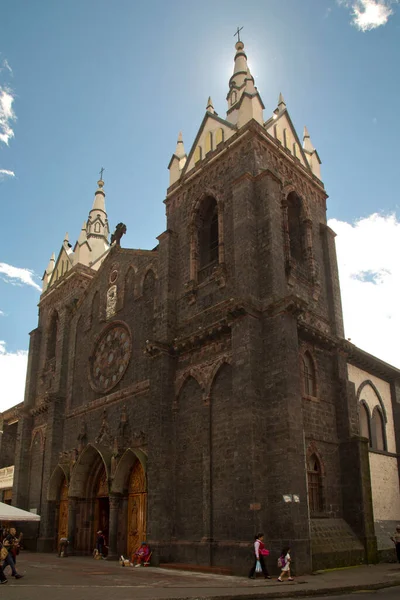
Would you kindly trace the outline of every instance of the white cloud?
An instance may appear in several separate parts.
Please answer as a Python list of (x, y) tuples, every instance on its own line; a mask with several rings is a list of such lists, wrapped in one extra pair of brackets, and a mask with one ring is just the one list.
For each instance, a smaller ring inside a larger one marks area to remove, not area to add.
[(399, 0), (338, 0), (339, 3), (351, 9), (352, 23), (356, 28), (364, 32), (369, 31), (378, 27), (385, 25), (394, 12), (392, 6), (398, 3)]
[(2, 64), (2, 68), (7, 69), (10, 73), (12, 76), (13, 72), (13, 71), (7, 60), (8, 59), (4, 59)]
[(398, 300), (400, 296), (400, 262), (398, 258), (400, 254), (400, 222), (395, 215), (380, 215), (375, 213), (352, 224), (334, 219), (329, 220), (329, 225), (337, 234), (336, 241), (346, 337), (359, 347), (400, 369), (400, 354), (398, 342), (400, 334), (400, 306)]
[(8, 87), (0, 86), (0, 141), (8, 145), (10, 139), (14, 137), (14, 132), (12, 128), (12, 123), (16, 120), (16, 116), (12, 104), (13, 106), (14, 97), (12, 91)]
[(4, 311), (0, 310), (0, 316), (5, 316), (5, 315)]
[(8, 170), (4, 169), (0, 169), (0, 181), (5, 178), (8, 177), (15, 177), (15, 172), (13, 171)]
[(0, 412), (5, 410), (23, 401), (24, 397), (25, 383), (28, 355), (27, 350), (22, 350), (15, 352), (7, 352), (5, 342), (0, 340), (0, 378), (1, 384), (0, 407)]
[(5, 263), (0, 263), (0, 274), (4, 274), (3, 281), (4, 281), (13, 285), (21, 285), (25, 284), (33, 287), (39, 291), (41, 291), (41, 287), (32, 279), (36, 276), (32, 270), (24, 268), (20, 268), (9, 265)]

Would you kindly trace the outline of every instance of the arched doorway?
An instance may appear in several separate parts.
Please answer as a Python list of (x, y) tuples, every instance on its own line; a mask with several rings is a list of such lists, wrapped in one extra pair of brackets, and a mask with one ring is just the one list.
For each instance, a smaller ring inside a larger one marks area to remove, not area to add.
[(109, 536), (109, 494), (107, 474), (103, 463), (101, 469), (98, 475), (95, 489), (94, 508), (94, 543), (93, 547), (95, 546), (97, 535), (97, 531), (101, 530), (106, 538), (106, 545), (109, 541), (108, 534)]
[(59, 498), (60, 498), (59, 506), (58, 525), (58, 540), (63, 537), (68, 537), (68, 484), (65, 476), (61, 485)]
[(136, 460), (130, 474), (128, 490), (128, 529), (127, 544), (128, 556), (130, 557), (133, 553), (146, 538), (147, 517), (147, 502), (146, 477), (142, 466), (139, 460)]

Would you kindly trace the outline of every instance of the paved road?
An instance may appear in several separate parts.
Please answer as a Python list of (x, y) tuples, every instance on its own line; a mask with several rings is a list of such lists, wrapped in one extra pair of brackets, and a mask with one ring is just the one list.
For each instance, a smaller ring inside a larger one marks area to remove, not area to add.
[[(294, 582), (279, 583), (275, 580), (258, 579), (253, 581), (246, 578), (177, 571), (153, 568), (122, 568), (116, 562), (96, 561), (90, 558), (74, 557), (60, 559), (54, 555), (22, 553), (18, 558), (18, 570), (25, 575), (23, 579), (17, 581), (10, 577), (8, 585), (0, 586), (0, 599), (15, 600), (96, 600), (107, 597), (111, 600), (177, 600), (188, 599), (195, 600), (216, 597), (220, 600), (245, 597), (262, 600), (272, 596), (278, 596), (285, 591), (291, 592), (294, 597), (304, 597), (311, 590), (318, 594), (323, 594), (323, 587), (332, 589), (346, 585), (370, 584), (379, 581), (385, 584), (399, 583), (400, 571), (398, 565), (385, 565), (340, 571), (316, 577), (311, 575), (297, 578)], [(339, 596), (344, 600), (400, 600), (400, 586), (393, 589)], [(326, 594), (320, 600), (327, 600)]]
[(395, 587), (376, 591), (364, 591), (354, 592), (350, 594), (337, 596), (306, 597), (308, 598), (303, 597), (302, 600), (399, 600), (400, 596), (400, 591), (399, 587)]

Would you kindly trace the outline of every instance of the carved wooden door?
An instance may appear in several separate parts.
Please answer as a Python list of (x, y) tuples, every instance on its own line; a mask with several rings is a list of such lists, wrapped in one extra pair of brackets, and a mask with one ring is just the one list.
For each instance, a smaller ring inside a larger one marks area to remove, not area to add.
[(97, 480), (97, 485), (95, 502), (94, 507), (94, 529), (93, 533), (94, 537), (94, 547), (97, 539), (97, 531), (101, 530), (105, 537), (107, 546), (109, 542), (108, 536), (109, 530), (109, 499), (108, 495), (109, 493), (107, 476), (104, 466)]
[(146, 519), (147, 505), (146, 480), (144, 471), (141, 464), (138, 460), (134, 466), (131, 473), (129, 485), (128, 516), (128, 531), (127, 548), (129, 558), (137, 550), (140, 545), (146, 538), (146, 533), (147, 523)]
[(58, 526), (58, 539), (68, 536), (68, 484), (65, 478), (61, 486), (60, 495), (59, 515)]

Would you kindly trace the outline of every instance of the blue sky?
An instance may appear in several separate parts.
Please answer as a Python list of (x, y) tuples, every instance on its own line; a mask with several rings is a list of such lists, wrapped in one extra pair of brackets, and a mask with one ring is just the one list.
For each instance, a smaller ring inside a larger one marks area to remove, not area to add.
[[(90, 209), (100, 168), (104, 167), (106, 202), (111, 229), (120, 221), (127, 223), (126, 247), (153, 248), (157, 237), (165, 228), (164, 200), (168, 181), (167, 167), (180, 129), (188, 152), (204, 114), (209, 94), (222, 117), (226, 109), (225, 98), (234, 60), (234, 30), (240, 25), (249, 63), (266, 108), (264, 118), (270, 117), (281, 91), (299, 135), (306, 124), (322, 161), (322, 177), (330, 197), (328, 215), (338, 235), (337, 240), (347, 335), (357, 344), (400, 367), (392, 332), (400, 330), (400, 316), (395, 294), (400, 292), (399, 253), (399, 196), (396, 185), (400, 128), (397, 108), (400, 95), (400, 4), (394, 0), (227, 0), (195, 2), (113, 0), (88, 0), (84, 2), (0, 0), (0, 229), (0, 408), (21, 399), (29, 331), (36, 327), (40, 280), (52, 252), (58, 252), (67, 230), (73, 244)], [(2, 383), (2, 373), (12, 373), (17, 391)]]

